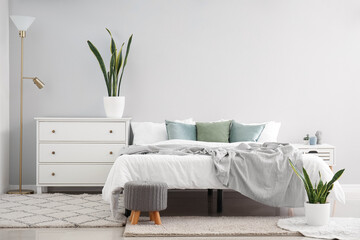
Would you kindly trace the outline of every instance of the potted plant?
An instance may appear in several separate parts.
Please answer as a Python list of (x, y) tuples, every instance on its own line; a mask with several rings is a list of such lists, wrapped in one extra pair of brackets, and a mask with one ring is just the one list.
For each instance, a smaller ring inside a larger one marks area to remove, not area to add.
[(340, 170), (336, 173), (335, 173), (333, 177), (330, 181), (324, 183), (321, 179), (321, 175), (319, 171), (319, 183), (315, 183), (315, 186), (313, 187), (308, 174), (306, 170), (303, 167), (303, 174), (301, 174), (299, 170), (294, 166), (293, 162), (289, 159), (290, 164), (292, 168), (298, 177), (303, 181), (306, 192), (309, 200), (305, 204), (305, 213), (306, 221), (308, 225), (317, 226), (325, 225), (329, 222), (330, 214), (330, 203), (326, 201), (332, 189), (334, 184), (341, 176), (345, 170), (345, 169)]
[(309, 144), (309, 140), (310, 138), (308, 133), (303, 139), (305, 145), (308, 145)]
[(124, 60), (122, 51), (125, 43), (124, 42), (118, 52), (115, 42), (109, 29), (105, 28), (111, 37), (110, 50), (111, 56), (110, 60), (109, 71), (107, 70), (102, 57), (96, 47), (89, 41), (87, 41), (90, 49), (93, 53), (98, 61), (105, 80), (108, 96), (104, 97), (104, 106), (107, 117), (116, 118), (121, 118), (123, 114), (125, 103), (125, 97), (120, 95), (120, 88), (125, 67), (126, 67), (128, 55), (129, 53), (133, 35), (131, 35), (128, 41)]

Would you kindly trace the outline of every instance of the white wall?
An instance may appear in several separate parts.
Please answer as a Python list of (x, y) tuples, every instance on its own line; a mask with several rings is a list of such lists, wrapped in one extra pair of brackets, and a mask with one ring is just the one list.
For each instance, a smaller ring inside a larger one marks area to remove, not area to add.
[(9, 182), (9, 9), (8, 0), (0, 0), (0, 194), (5, 192), (8, 188)]
[[(357, 137), (360, 133), (360, 114), (357, 106), (360, 101), (360, 1), (354, 0), (191, 0), (76, 0), (49, 1), (45, 0), (12, 0), (10, 7), (11, 13), (37, 16), (36, 20), (29, 30), (25, 45), (25, 73), (30, 76), (37, 75), (47, 84), (40, 92), (30, 83), (25, 84), (24, 184), (35, 184), (35, 116), (104, 116), (102, 98), (107, 92), (97, 63), (85, 41), (91, 39), (101, 52), (109, 53), (109, 40), (105, 27), (110, 28), (118, 41), (126, 40), (130, 34), (135, 34), (121, 93), (127, 97), (125, 114), (137, 121), (157, 121), (190, 117), (202, 121), (230, 118), (245, 122), (259, 122), (269, 120), (277, 120), (283, 123), (279, 141), (299, 142), (306, 133), (314, 134), (317, 129), (323, 130), (324, 142), (336, 145), (337, 169), (345, 167), (346, 172), (341, 182), (360, 184), (360, 158), (357, 153), (360, 145)], [(10, 33), (11, 69), (11, 160), (11, 184), (17, 184), (18, 131), (19, 81), (19, 39), (15, 27), (11, 25)]]

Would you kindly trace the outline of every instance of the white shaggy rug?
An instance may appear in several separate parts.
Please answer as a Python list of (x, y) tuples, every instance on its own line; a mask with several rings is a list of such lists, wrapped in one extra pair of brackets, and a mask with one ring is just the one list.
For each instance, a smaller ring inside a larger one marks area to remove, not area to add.
[(295, 218), (281, 219), (278, 222), (278, 226), (284, 229), (293, 231), (297, 231), (308, 237), (327, 239), (354, 240), (360, 240), (360, 218), (331, 218), (329, 223), (324, 226), (310, 226), (306, 224), (306, 219), (303, 217), (293, 217)]
[(124, 235), (126, 237), (149, 237), (176, 236), (180, 237), (199, 236), (217, 237), (222, 236), (222, 237), (231, 236), (301, 236), (300, 233), (284, 230), (276, 226), (280, 217), (200, 217), (194, 216), (192, 217), (161, 217), (162, 225), (156, 225), (148, 220), (148, 218), (140, 218), (138, 225), (132, 225), (128, 222), (125, 228)]
[[(54, 193), (54, 194), (10, 195), (12, 194), (0, 195), (0, 228), (46, 228), (89, 227), (115, 227), (124, 226), (126, 222), (124, 215), (121, 220), (115, 220), (111, 217), (109, 204), (101, 199), (101, 194), (85, 194), (75, 195)], [(120, 211), (124, 212), (123, 204), (119, 202)], [(123, 201), (122, 196), (119, 201)]]

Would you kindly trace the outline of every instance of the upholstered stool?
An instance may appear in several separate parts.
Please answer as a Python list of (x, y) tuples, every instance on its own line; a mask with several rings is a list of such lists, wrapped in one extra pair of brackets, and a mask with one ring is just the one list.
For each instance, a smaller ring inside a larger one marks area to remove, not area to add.
[(131, 210), (131, 214), (129, 219), (132, 224), (137, 224), (141, 211), (149, 212), (150, 220), (155, 222), (155, 224), (160, 225), (161, 221), (159, 211), (163, 210), (167, 208), (167, 184), (161, 182), (139, 181), (132, 181), (126, 183), (124, 187), (124, 202), (125, 208)]

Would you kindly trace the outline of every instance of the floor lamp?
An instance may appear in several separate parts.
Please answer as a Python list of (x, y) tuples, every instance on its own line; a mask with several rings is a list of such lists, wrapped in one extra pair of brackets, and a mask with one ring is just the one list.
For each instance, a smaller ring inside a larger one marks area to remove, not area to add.
[(11, 194), (31, 194), (35, 191), (22, 189), (22, 157), (23, 135), (23, 79), (32, 79), (34, 84), (40, 89), (44, 88), (44, 83), (36, 77), (23, 77), (23, 41), (26, 36), (26, 32), (35, 19), (34, 17), (24, 16), (9, 16), (19, 31), (19, 36), (21, 39), (21, 75), (20, 82), (21, 80), (20, 89), (20, 140), (19, 163), (19, 189), (14, 190), (10, 190), (6, 193)]

